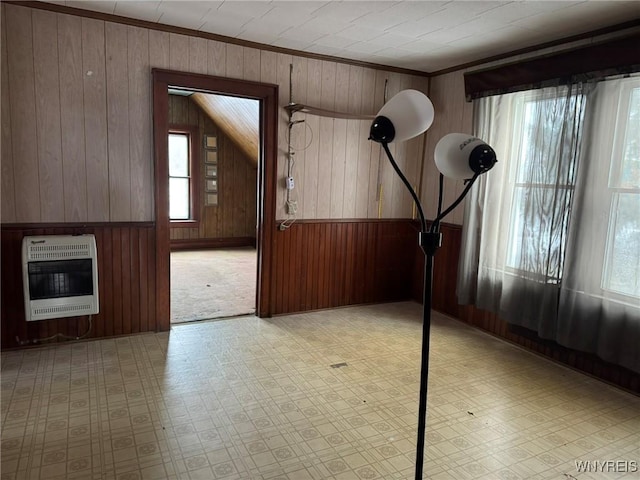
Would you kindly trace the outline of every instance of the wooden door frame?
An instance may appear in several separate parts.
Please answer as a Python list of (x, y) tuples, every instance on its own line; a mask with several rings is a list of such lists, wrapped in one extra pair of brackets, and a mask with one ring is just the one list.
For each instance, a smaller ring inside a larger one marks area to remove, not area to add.
[(168, 120), (168, 87), (174, 87), (253, 99), (260, 101), (260, 156), (258, 164), (257, 215), (257, 260), (256, 314), (260, 317), (270, 317), (272, 313), (273, 236), (276, 230), (275, 208), (276, 204), (276, 181), (278, 138), (278, 85), (160, 69), (152, 69), (153, 97), (154, 158), (156, 252), (156, 313), (160, 331), (170, 330), (170, 232), (168, 191), (169, 187), (168, 174), (168, 152), (167, 133), (169, 125)]

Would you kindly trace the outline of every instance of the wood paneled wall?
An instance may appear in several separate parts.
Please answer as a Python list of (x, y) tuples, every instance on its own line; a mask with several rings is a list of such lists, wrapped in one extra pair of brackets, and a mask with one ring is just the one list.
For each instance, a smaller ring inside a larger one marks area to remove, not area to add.
[[(305, 120), (291, 128), (291, 144), (295, 153), (295, 164), (293, 170), (296, 186), (291, 195), (298, 205), (298, 219), (383, 218), (410, 218), (412, 211), (412, 203), (409, 195), (390, 165), (379, 145), (367, 140), (371, 121), (322, 117), (309, 114), (295, 113), (292, 120)], [(385, 102), (385, 84), (388, 99), (403, 89), (412, 88), (426, 92), (427, 83), (425, 78), (384, 72), (318, 60), (300, 58), (294, 60), (292, 101), (326, 109), (354, 114), (375, 114)], [(412, 184), (418, 189), (423, 155), (424, 135), (400, 144), (391, 144), (390, 148), (398, 164)], [(285, 156), (279, 160), (278, 181), (277, 219), (287, 218), (285, 211), (285, 190), (281, 187), (287, 174)], [(288, 130), (283, 122), (280, 126), (280, 145), (287, 145)], [(281, 106), (288, 101), (289, 90), (280, 84)]]
[(51, 225), (14, 225), (2, 227), (1, 240), (2, 283), (1, 288), (1, 316), (2, 348), (18, 347), (17, 337), (22, 341), (45, 338), (59, 333), (70, 336), (80, 336), (88, 326), (86, 317), (80, 317), (29, 322), (25, 321), (21, 263), (21, 244), (23, 236), (43, 235), (94, 234), (96, 238), (98, 263), (100, 312), (92, 318), (92, 329), (87, 338), (95, 338), (169, 329), (167, 325), (158, 325), (156, 313), (155, 230), (153, 223), (140, 224)]
[[(640, 375), (629, 370), (606, 362), (593, 355), (569, 349), (550, 341), (539, 339), (532, 334), (528, 336), (511, 330), (508, 323), (492, 313), (470, 306), (458, 305), (456, 292), (458, 261), (461, 247), (462, 227), (445, 223), (441, 228), (443, 236), (442, 246), (436, 254), (434, 261), (433, 290), (433, 305), (434, 309), (534, 352), (629, 390), (640, 393)], [(413, 299), (422, 302), (422, 294), (424, 259), (422, 252), (416, 247), (417, 254), (413, 275)]]
[(144, 221), (152, 219), (152, 157), (149, 36), (147, 31), (101, 21), (11, 5), (2, 5), (3, 39), (3, 99), (7, 99), (7, 108), (3, 108), (2, 124), (9, 143), (2, 153), (3, 182), (2, 199), (2, 218), (4, 222), (67, 222)]
[[(406, 87), (427, 91), (428, 78), (282, 54), (197, 37), (2, 3), (2, 221), (12, 223), (47, 222), (122, 222), (153, 221), (153, 145), (150, 71), (153, 67), (279, 84), (280, 106), (288, 104), (290, 99), (340, 111), (374, 113), (382, 106), (386, 79), (389, 96)], [(298, 218), (377, 218), (379, 183), (383, 189), (381, 215), (386, 218), (409, 217), (412, 203), (386, 160), (381, 161), (379, 147), (366, 140), (370, 122), (306, 116), (305, 123), (294, 126), (291, 139), (297, 150), (295, 170)], [(279, 140), (277, 218), (286, 218), (284, 205), (286, 162), (288, 140), (287, 113), (281, 108), (279, 120)], [(397, 159), (417, 186), (422, 160), (422, 138), (396, 148)], [(290, 64), (294, 65), (292, 93), (289, 88)]]
[(294, 223), (289, 229), (277, 232), (275, 236), (274, 284), (272, 302), (274, 314), (298, 312), (357, 304), (409, 300), (413, 294), (411, 288), (418, 235), (417, 223), (407, 220), (364, 220), (360, 221), (303, 221)]
[[(197, 145), (201, 146), (204, 133), (217, 135), (218, 149), (218, 206), (204, 206), (204, 180), (196, 187), (199, 195), (200, 222), (197, 228), (182, 227), (172, 227), (170, 231), (171, 241), (180, 241), (186, 245), (192, 240), (230, 238), (255, 239), (251, 243), (255, 244), (257, 204), (257, 171), (243, 153), (188, 96), (169, 95), (169, 123), (175, 124), (198, 126), (199, 136)], [(200, 180), (205, 178), (204, 148), (200, 147), (201, 151), (200, 172)], [(204, 242), (195, 242), (202, 246)]]

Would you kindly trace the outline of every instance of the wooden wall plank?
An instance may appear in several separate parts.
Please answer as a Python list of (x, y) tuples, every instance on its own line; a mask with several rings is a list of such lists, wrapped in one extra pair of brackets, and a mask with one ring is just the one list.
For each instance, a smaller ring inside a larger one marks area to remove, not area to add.
[[(245, 197), (246, 189), (242, 188), (235, 188), (232, 192), (232, 215), (231, 236), (236, 237), (242, 236), (246, 224), (245, 221)], [(234, 147), (233, 163), (231, 169), (233, 173), (233, 184), (244, 184), (244, 170), (242, 163), (244, 160), (240, 152)]]
[(106, 63), (105, 40), (105, 22), (98, 20), (82, 18), (82, 71), (86, 73), (83, 77), (84, 115), (84, 123), (85, 135), (88, 140), (85, 144), (86, 155), (87, 189), (89, 193), (87, 200), (87, 214), (88, 220), (101, 222), (109, 220), (109, 197), (108, 134), (106, 94)]
[(93, 330), (92, 334), (97, 338), (103, 337), (105, 335), (104, 330), (104, 322), (100, 314), (104, 315), (106, 290), (103, 273), (107, 270), (106, 266), (109, 259), (105, 257), (104, 250), (102, 247), (104, 244), (104, 229), (94, 229), (93, 232), (96, 242), (96, 247), (100, 244), (100, 248), (96, 248), (96, 252), (98, 273), (99, 314), (92, 319), (93, 326)]
[(201, 38), (189, 37), (189, 72), (207, 74), (208, 70), (208, 54), (207, 39)]
[(207, 40), (207, 71), (209, 75), (217, 76), (226, 77), (226, 48), (224, 43), (212, 40)]
[[(301, 250), (301, 228), (290, 228), (289, 230), (291, 237), (291, 244), (290, 259), (287, 265), (290, 273), (291, 282), (295, 287), (296, 291), (300, 289), (302, 280), (301, 275), (301, 264), (303, 252)], [(297, 296), (289, 295), (286, 304), (283, 301), (283, 307), (291, 311), (295, 311), (298, 307), (299, 309)]]
[(1, 25), (0, 28), (1, 42), (0, 46), (1, 54), (0, 82), (1, 96), (0, 100), (1, 120), (1, 150), (0, 165), (1, 169), (0, 173), (1, 181), (0, 215), (3, 222), (16, 222), (16, 214), (13, 157), (12, 149), (11, 132), (10, 100), (11, 96), (9, 86), (7, 39), (6, 14), (6, 6), (3, 2), (0, 6), (1, 11), (0, 18)]
[[(347, 141), (347, 119), (333, 119), (333, 149), (331, 159), (331, 164), (330, 195), (329, 199), (330, 203), (329, 218), (343, 218), (344, 194), (346, 186), (351, 184), (355, 179), (351, 178), (345, 178)], [(333, 88), (334, 100), (332, 108), (338, 105), (345, 109), (349, 102), (349, 75), (350, 67), (345, 64), (338, 64), (335, 70), (335, 75), (328, 82), (335, 81)], [(323, 87), (323, 95), (326, 94)]]
[[(287, 272), (285, 268), (280, 268), (274, 273), (275, 285), (272, 285), (275, 291), (274, 297), (276, 305), (284, 305), (285, 291), (282, 287), (285, 276)], [(278, 258), (286, 258), (287, 256), (284, 247), (284, 238), (290, 234), (288, 230), (276, 232), (273, 238), (274, 242), (273, 250)]]
[(122, 237), (122, 231), (124, 227), (120, 227), (112, 229), (112, 242), (111, 246), (113, 263), (112, 262), (113, 280), (112, 288), (113, 294), (112, 300), (113, 312), (112, 320), (113, 330), (113, 335), (122, 335), (124, 331), (123, 319), (124, 313), (123, 291), (126, 287), (123, 284)]
[(120, 327), (120, 333), (133, 332), (132, 323), (132, 304), (134, 299), (137, 303), (138, 298), (132, 299), (132, 273), (131, 269), (132, 265), (131, 250), (131, 233), (129, 227), (124, 227), (119, 230), (120, 251), (119, 251), (121, 263), (120, 276), (121, 297), (122, 305), (122, 316), (121, 321), (116, 321), (116, 330)]
[(243, 79), (244, 61), (244, 47), (233, 44), (226, 44), (226, 76), (230, 78)]
[(244, 47), (243, 52), (243, 79), (246, 80), (256, 81), (260, 81), (261, 73), (261, 59), (260, 50), (254, 48)]
[(338, 300), (335, 295), (342, 287), (332, 282), (339, 282), (341, 277), (339, 272), (343, 265), (339, 258), (340, 245), (338, 236), (341, 226), (333, 223), (324, 223), (320, 225), (323, 235), (322, 240), (325, 242), (324, 251), (320, 258), (320, 262), (323, 267), (323, 272), (320, 273), (320, 308), (327, 308)]
[[(162, 330), (163, 326), (157, 321), (156, 312), (156, 240), (156, 231), (148, 228), (147, 233), (146, 255), (147, 259), (147, 272), (146, 283), (148, 287), (148, 305), (147, 324), (141, 323), (141, 331), (155, 331)], [(146, 245), (142, 245), (143, 249)]]
[(128, 37), (127, 60), (127, 69), (129, 73), (129, 100), (128, 104), (129, 132), (130, 175), (131, 197), (131, 221), (148, 221), (153, 219), (152, 204), (153, 179), (152, 160), (153, 145), (151, 137), (147, 134), (152, 128), (151, 118), (148, 105), (152, 103), (149, 86), (150, 59), (148, 30), (130, 26), (127, 30)]
[(109, 336), (114, 335), (114, 291), (113, 287), (114, 283), (113, 263), (113, 229), (105, 229), (102, 236), (104, 244), (97, 249), (103, 251), (104, 261), (103, 263), (104, 269), (99, 272), (99, 282), (104, 285), (104, 294), (101, 298), (100, 304), (101, 312), (101, 317), (99, 321), (103, 326), (103, 336)]
[[(347, 127), (346, 150), (345, 169), (344, 173), (345, 181), (343, 199), (343, 209), (342, 214), (343, 218), (356, 218), (356, 206), (357, 190), (359, 181), (358, 176), (358, 168), (360, 157), (359, 152), (361, 140), (361, 136), (364, 133), (364, 140), (368, 137), (367, 133), (360, 131), (362, 124), (369, 126), (371, 122), (360, 120), (347, 120)], [(349, 66), (348, 99), (347, 97), (348, 113), (361, 114), (361, 97), (363, 85), (363, 67)], [(367, 93), (372, 96), (372, 91)]]
[[(343, 136), (334, 133), (334, 118), (320, 117), (318, 135), (313, 138), (319, 143), (317, 194), (317, 203), (316, 218), (324, 219), (331, 218), (331, 207), (334, 202), (340, 202), (340, 208), (342, 199), (332, 199), (332, 183), (339, 175), (334, 175), (332, 170), (334, 157), (340, 156), (340, 150), (344, 148)], [(335, 104), (337, 65), (332, 62), (322, 61), (322, 71), (319, 106), (328, 110), (334, 110)], [(335, 138), (340, 140), (337, 145), (333, 144)]]
[(33, 58), (35, 85), (36, 112), (36, 136), (38, 159), (38, 176), (40, 195), (40, 211), (42, 217), (55, 222), (62, 222), (65, 218), (64, 190), (59, 187), (64, 184), (62, 162), (60, 94), (58, 46), (57, 42), (52, 42), (51, 38), (56, 38), (58, 33), (57, 14), (51, 12), (34, 10), (32, 18), (33, 22)]
[[(233, 237), (233, 224), (234, 192), (230, 189), (224, 189), (219, 196), (219, 200), (224, 207), (221, 211), (222, 215), (222, 237)], [(235, 150), (231, 141), (226, 136), (223, 140), (224, 148), (231, 152), (223, 158), (219, 158), (219, 170), (220, 182), (231, 186), (234, 182), (234, 158)]]
[[(318, 191), (318, 173), (319, 165), (318, 161), (320, 149), (320, 121), (319, 117), (312, 115), (305, 115), (305, 122), (308, 127), (309, 136), (314, 135), (306, 142), (310, 144), (305, 153), (304, 188), (302, 192), (304, 208), (301, 217), (306, 219), (313, 218), (319, 218), (317, 213)], [(313, 105), (319, 105), (321, 96), (322, 62), (318, 60), (310, 59), (307, 62), (307, 103)], [(323, 145), (323, 148), (331, 148), (330, 145)], [(326, 194), (327, 190), (322, 193)]]
[(129, 90), (128, 59), (128, 26), (106, 22), (105, 27), (107, 70), (107, 97), (109, 173), (110, 203), (110, 221), (131, 221), (131, 182), (130, 173), (131, 169), (130, 152)]
[(335, 279), (337, 287), (333, 296), (333, 301), (337, 304), (345, 302), (348, 295), (347, 288), (345, 284), (346, 276), (346, 262), (348, 253), (347, 248), (347, 238), (348, 232), (352, 224), (339, 224), (335, 226), (335, 238), (336, 244), (334, 250), (336, 257), (336, 262)]
[(355, 303), (355, 286), (353, 283), (354, 278), (359, 277), (360, 272), (355, 272), (355, 261), (357, 249), (356, 243), (358, 223), (351, 223), (346, 232), (346, 238), (344, 242), (345, 246), (346, 257), (345, 266), (344, 285), (343, 289), (344, 293), (343, 301), (347, 304), (351, 304)]
[(11, 140), (13, 164), (14, 187), (17, 195), (15, 203), (15, 217), (18, 222), (37, 222), (41, 219), (37, 144), (34, 140), (34, 132), (37, 132), (33, 56), (32, 25), (32, 10), (6, 4), (5, 9), (6, 22), (8, 79), (10, 95)]
[(84, 108), (82, 96), (77, 93), (83, 91), (82, 38), (82, 22), (80, 17), (58, 14), (58, 50), (60, 58), (60, 97), (63, 165), (65, 218), (66, 222), (87, 221), (87, 184), (85, 154)]
[[(192, 101), (187, 102), (188, 114), (188, 124), (198, 126), (198, 130), (200, 129), (200, 125), (203, 121), (204, 115), (201, 109)], [(202, 157), (202, 155), (199, 156)]]
[(169, 67), (173, 70), (180, 71), (189, 71), (189, 37), (185, 35), (170, 33)]
[(161, 68), (166, 69), (170, 68), (170, 34), (167, 32), (162, 32), (154, 30), (149, 30), (148, 34), (149, 36), (149, 59), (150, 67), (155, 68)]
[(269, 83), (273, 84), (277, 83), (278, 54), (274, 52), (264, 51), (258, 51), (260, 54), (260, 75), (258, 80), (264, 83)]
[[(328, 136), (332, 134), (333, 138), (332, 142), (333, 146), (330, 157), (321, 155), (320, 161), (330, 163), (331, 167), (326, 169), (319, 168), (319, 171), (330, 172), (330, 179), (326, 182), (328, 185), (328, 190), (320, 189), (318, 193), (319, 199), (318, 201), (320, 218), (343, 218), (344, 197), (344, 193), (347, 183), (354, 182), (353, 178), (345, 178), (347, 141), (347, 120), (343, 119), (334, 119), (332, 132), (328, 130), (330, 122), (326, 122), (327, 130), (323, 130), (323, 124), (321, 118), (321, 134), (324, 139), (324, 131)], [(325, 202), (330, 202), (328, 212), (325, 208)], [(320, 187), (320, 182), (325, 176), (321, 176), (319, 180), (319, 189)], [(320, 149), (328, 154), (329, 150)], [(329, 195), (323, 195), (323, 192), (329, 192)], [(326, 216), (321, 214), (326, 212)], [(322, 213), (320, 209), (322, 206)]]

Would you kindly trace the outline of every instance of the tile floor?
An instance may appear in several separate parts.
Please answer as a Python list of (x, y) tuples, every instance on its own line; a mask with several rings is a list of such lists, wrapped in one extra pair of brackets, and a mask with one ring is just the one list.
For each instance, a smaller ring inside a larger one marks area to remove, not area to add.
[[(150, 334), (2, 353), (2, 449), (1, 479), (215, 479), (316, 480), (413, 479), (420, 340), (421, 307), (413, 302), (339, 309), (263, 320), (252, 317), (175, 326), (170, 333)], [(552, 479), (639, 478), (633, 462), (640, 462), (640, 398), (547, 361), (437, 314), (433, 326), (425, 479)], [(578, 472), (575, 461), (614, 461), (603, 469), (592, 462), (589, 472)], [(348, 365), (338, 368), (330, 366), (342, 362)]]

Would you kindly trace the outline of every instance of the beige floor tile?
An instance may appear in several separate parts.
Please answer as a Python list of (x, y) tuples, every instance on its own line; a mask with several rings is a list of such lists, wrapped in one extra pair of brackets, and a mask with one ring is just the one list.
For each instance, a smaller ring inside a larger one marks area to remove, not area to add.
[[(185, 479), (350, 480), (414, 478), (419, 370), (421, 307), (413, 302), (348, 308), (263, 319), (248, 317), (173, 326), (170, 333), (148, 334), (2, 353), (0, 392), (2, 428), (0, 479), (181, 480)], [(531, 354), (446, 317), (434, 313), (432, 336), (424, 478), (443, 479), (637, 479), (640, 456), (640, 398)], [(582, 472), (576, 462), (588, 462)], [(594, 462), (614, 462), (603, 468)]]

